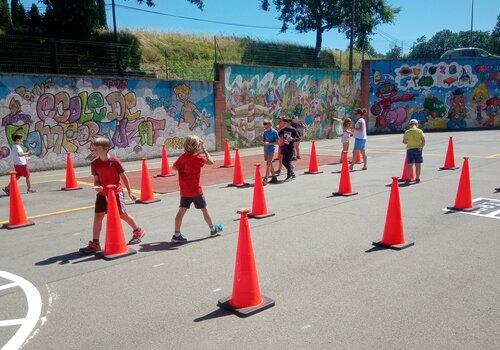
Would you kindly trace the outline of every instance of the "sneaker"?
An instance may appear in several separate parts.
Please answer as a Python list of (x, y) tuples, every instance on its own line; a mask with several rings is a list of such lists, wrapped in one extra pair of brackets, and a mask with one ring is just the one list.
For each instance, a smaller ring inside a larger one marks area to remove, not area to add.
[(350, 166), (349, 169), (350, 172), (353, 172), (354, 171), (353, 166)]
[(87, 255), (93, 254), (101, 252), (101, 248), (100, 244), (92, 241), (89, 241), (88, 245), (85, 247), (79, 249), (79, 252), (84, 254)]
[(296, 176), (293, 172), (291, 175), (292, 179), (295, 179), (296, 177)]
[(416, 179), (415, 182), (416, 183), (420, 183), (420, 179)]
[(6, 194), (6, 195), (10, 195), (10, 191), (8, 187), (4, 187), (3, 190)]
[(132, 239), (127, 243), (130, 245), (137, 244), (141, 242), (141, 238), (144, 237), (145, 233), (145, 230), (141, 228), (138, 228), (133, 231), (133, 235)]
[(283, 181), (285, 182), (289, 182), (293, 180), (293, 177), (291, 176), (287, 176), (285, 180)]
[(367, 168), (368, 167), (364, 166), (363, 165), (362, 170), (367, 170)]
[(278, 180), (276, 176), (273, 176), (269, 182), (270, 184), (274, 184), (278, 183)]
[(263, 179), (263, 186), (266, 186), (268, 182), (267, 179)]
[(276, 175), (274, 176), (280, 176), (281, 174), (281, 170), (277, 170), (274, 174)]
[(223, 225), (219, 224), (215, 224), (217, 225), (214, 225), (214, 229), (210, 231), (210, 237), (213, 237), (220, 236), (220, 232), (224, 231), (223, 230)]
[(408, 179), (407, 180), (406, 179), (404, 183), (406, 184), (404, 185), (410, 185), (411, 183), (412, 182)]
[(27, 193), (36, 193), (37, 191), (33, 189), (29, 189), (28, 191), (27, 189)]
[(182, 243), (187, 242), (187, 238), (185, 238), (182, 234), (176, 235), (174, 234), (171, 239), (171, 242), (174, 243)]

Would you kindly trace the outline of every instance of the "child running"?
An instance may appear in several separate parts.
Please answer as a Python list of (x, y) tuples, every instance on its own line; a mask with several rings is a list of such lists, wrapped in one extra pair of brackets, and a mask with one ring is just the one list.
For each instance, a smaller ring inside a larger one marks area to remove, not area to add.
[(284, 126), (279, 132), (279, 136), (283, 138), (283, 145), (281, 146), (282, 160), (283, 164), (287, 170), (287, 178), (283, 181), (287, 182), (293, 180), (295, 177), (294, 168), (292, 163), (292, 159), (294, 154), (294, 142), (301, 141), (298, 132), (291, 125), (292, 119), (285, 117), (281, 119), (284, 121)]
[[(205, 200), (200, 182), (201, 168), (206, 164), (211, 165), (215, 163), (206, 149), (203, 140), (197, 136), (193, 135), (186, 136), (184, 144), (184, 153), (173, 163), (173, 169), (177, 171), (179, 175), (180, 197), (181, 195), (179, 209), (175, 218), (175, 227), (174, 234), (171, 239), (171, 242), (176, 243), (186, 242), (188, 240), (181, 233), (181, 227), (183, 218), (186, 212), (190, 207), (192, 202), (196, 208), (201, 210), (204, 218), (210, 229), (210, 236), (213, 237), (219, 236), (223, 229), (223, 226), (219, 224), (214, 225)], [(206, 157), (200, 156), (197, 152), (201, 149)]]
[(138, 226), (134, 218), (126, 212), (124, 195), (121, 183), (122, 181), (131, 200), (135, 202), (136, 198), (131, 192), (129, 180), (119, 159), (116, 157), (109, 155), (110, 143), (109, 139), (102, 137), (98, 137), (91, 143), (91, 151), (98, 156), (91, 163), (91, 172), (94, 177), (94, 188), (97, 193), (95, 204), (95, 211), (93, 225), (93, 238), (86, 247), (80, 249), (79, 251), (84, 254), (91, 254), (101, 252), (101, 247), (99, 241), (102, 226), (102, 222), (107, 211), (107, 195), (108, 193), (107, 186), (112, 185), (116, 186), (116, 198), (121, 219), (125, 221), (133, 230), (131, 239), (128, 244), (135, 244), (140, 243), (145, 234), (144, 230)]
[[(12, 158), (16, 175), (16, 181), (21, 177), (25, 177), (26, 181), (27, 189), (27, 193), (33, 193), (37, 191), (32, 189), (31, 190), (30, 173), (27, 163), (27, 159), (26, 157), (32, 154), (31, 151), (25, 152), (22, 147), (23, 141), (23, 135), (15, 134), (11, 137), (14, 143), (11, 149)], [(8, 196), (10, 193), (10, 183), (3, 190)]]
[(272, 163), (277, 143), (278, 143), (279, 135), (277, 131), (272, 127), (272, 122), (266, 118), (263, 123), (264, 129), (263, 135), (264, 153), (264, 159), (266, 163), (266, 170), (265, 177), (262, 184), (266, 185), (267, 184), (270, 173), (272, 177), (269, 183), (277, 183), (278, 181), (274, 172), (274, 168)]

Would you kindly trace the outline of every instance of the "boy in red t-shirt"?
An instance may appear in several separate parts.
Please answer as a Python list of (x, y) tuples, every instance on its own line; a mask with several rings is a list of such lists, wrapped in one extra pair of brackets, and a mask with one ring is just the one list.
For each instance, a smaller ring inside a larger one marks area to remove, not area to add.
[[(179, 175), (180, 197), (180, 204), (178, 212), (175, 218), (175, 230), (171, 240), (173, 242), (185, 242), (188, 240), (181, 234), (180, 230), (183, 218), (186, 212), (190, 207), (191, 203), (194, 203), (195, 208), (201, 210), (204, 218), (210, 229), (210, 237), (219, 236), (221, 231), (223, 230), (223, 226), (219, 224), (214, 225), (210, 213), (206, 207), (206, 203), (200, 183), (201, 168), (206, 164), (212, 165), (214, 162), (211, 156), (206, 149), (202, 139), (194, 135), (190, 135), (185, 138), (184, 147), (185, 152), (174, 162), (173, 169), (177, 171)], [(201, 147), (205, 157), (200, 156), (197, 152)]]
[(120, 216), (133, 230), (133, 236), (128, 244), (136, 244), (141, 242), (141, 238), (145, 235), (145, 231), (137, 225), (135, 219), (126, 212), (123, 190), (120, 179), (124, 184), (129, 196), (133, 202), (137, 199), (131, 192), (128, 178), (118, 158), (109, 155), (110, 141), (104, 137), (98, 137), (92, 142), (91, 149), (98, 157), (91, 162), (91, 172), (94, 177), (94, 188), (97, 193), (95, 205), (95, 212), (93, 224), (93, 240), (88, 242), (88, 246), (80, 249), (80, 253), (89, 254), (96, 253), (101, 251), (99, 240), (103, 219), (107, 211), (107, 185), (116, 185), (116, 197), (119, 208)]

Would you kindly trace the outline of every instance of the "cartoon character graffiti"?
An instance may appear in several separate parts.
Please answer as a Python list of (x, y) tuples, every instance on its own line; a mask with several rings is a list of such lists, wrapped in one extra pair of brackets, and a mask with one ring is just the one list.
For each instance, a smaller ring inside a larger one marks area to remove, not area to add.
[(473, 103), (475, 107), (476, 115), (476, 121), (481, 122), (483, 118), (482, 113), (483, 110), (486, 110), (486, 102), (489, 98), (489, 95), (488, 90), (485, 84), (481, 83), (472, 91), (471, 98)]
[(408, 93), (398, 96), (397, 93), (397, 85), (391, 76), (386, 76), (382, 82), (378, 86), (375, 94), (379, 100), (370, 108), (371, 112), (376, 118), (375, 126), (378, 131), (384, 130), (388, 128), (391, 130), (401, 129), (402, 126), (407, 119), (407, 112), (405, 108), (401, 107), (391, 110), (392, 103), (403, 102), (408, 102), (414, 100), (416, 95)]
[[(495, 96), (491, 98), (486, 101), (486, 113), (488, 117), (483, 124), (483, 127), (486, 127), (491, 128), (497, 126), (495, 122), (495, 121), (499, 121), (500, 115), (500, 98)], [(496, 120), (494, 119), (497, 118)]]
[(459, 88), (452, 92), (451, 98), (451, 102), (447, 118), (449, 119), (447, 123), (447, 129), (463, 129), (467, 127), (467, 124), (465, 120), (467, 116), (466, 99), (463, 89)]
[(188, 123), (190, 131), (194, 130), (197, 126), (205, 126), (206, 128), (210, 127), (210, 121), (206, 113), (200, 112), (195, 104), (190, 100), (191, 94), (191, 88), (185, 84), (182, 84), (175, 87), (174, 90), (175, 95), (178, 101), (182, 103), (181, 115), (178, 121), (178, 125), (180, 125), (181, 121)]

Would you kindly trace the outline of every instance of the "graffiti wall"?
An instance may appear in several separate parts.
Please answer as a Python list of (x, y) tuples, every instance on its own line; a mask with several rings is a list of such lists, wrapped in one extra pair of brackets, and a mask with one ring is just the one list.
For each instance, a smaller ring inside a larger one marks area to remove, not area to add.
[(24, 148), (33, 152), (28, 163), (31, 169), (47, 169), (65, 166), (66, 152), (73, 153), (76, 165), (88, 164), (93, 156), (90, 152), (90, 142), (96, 135), (108, 136), (112, 144), (111, 153), (125, 160), (161, 155), (161, 145), (166, 143), (171, 154), (181, 153), (184, 136), (191, 134), (196, 134), (204, 138), (208, 149), (215, 149), (214, 95), (212, 82), (202, 82), (142, 80), (130, 80), (52, 76), (18, 76), (0, 75), (0, 116), (1, 120), (0, 145), (0, 173), (9, 172), (12, 166), (10, 151), (12, 144), (12, 135), (18, 133), (24, 135)]
[(424, 130), (447, 130), (477, 128), (489, 128), (500, 127), (500, 59), (473, 59), (471, 60), (443, 61), (439, 60), (429, 61), (371, 61), (369, 65), (370, 69), (369, 94), (370, 116), (368, 126), (368, 132), (397, 132), (406, 128), (409, 120), (413, 118), (419, 120)]
[(346, 116), (350, 116), (354, 107), (360, 106), (360, 73), (353, 73), (327, 70), (230, 65), (223, 68), (225, 100), (226, 104), (224, 112), (228, 134), (228, 138), (240, 147), (246, 147), (257, 144), (261, 137), (263, 130), (262, 122), (266, 118), (273, 119), (276, 123), (279, 116), (290, 116), (306, 125), (304, 136), (307, 139), (317, 139), (337, 136), (342, 133), (341, 126), (341, 120)]

